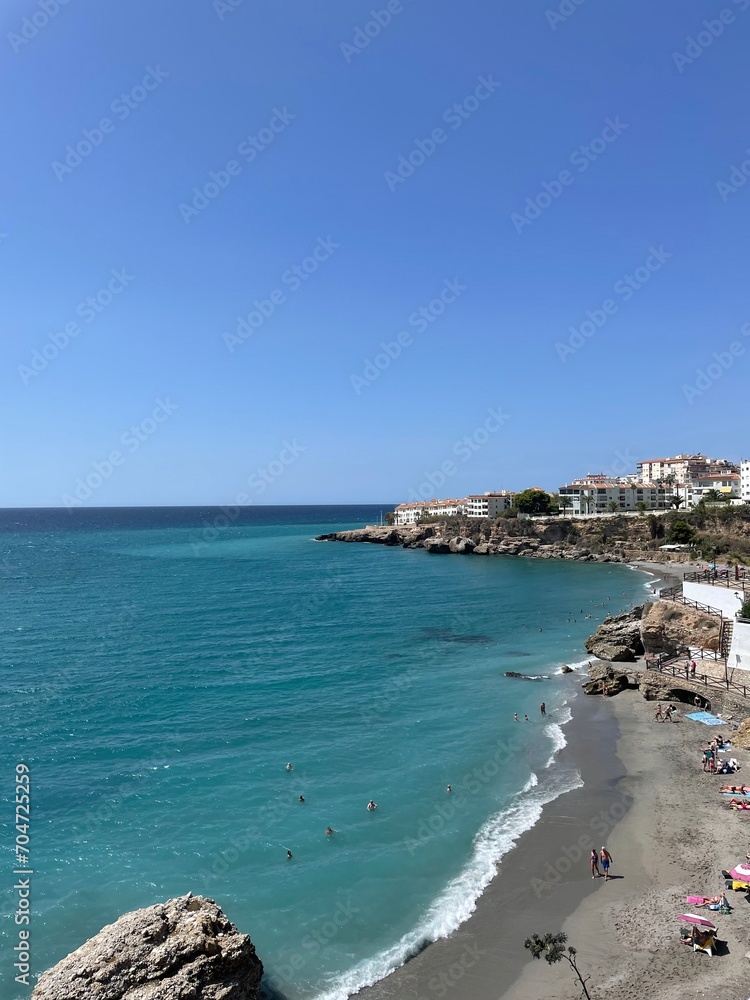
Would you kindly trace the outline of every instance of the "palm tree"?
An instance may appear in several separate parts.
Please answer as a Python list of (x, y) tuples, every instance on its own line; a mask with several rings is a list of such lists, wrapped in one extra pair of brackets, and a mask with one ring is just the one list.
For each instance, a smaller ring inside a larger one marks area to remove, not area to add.
[(676, 495), (672, 495), (668, 500), (669, 504), (675, 508), (675, 510), (679, 508), (683, 503), (684, 499)]
[(704, 494), (703, 499), (708, 503), (722, 503), (726, 502), (726, 496), (716, 489), (710, 489)]
[(642, 500), (636, 503), (635, 507), (639, 514), (645, 514), (648, 508), (646, 503)]
[(631, 491), (631, 500), (634, 506), (637, 510), (637, 506), (635, 502), (636, 498), (636, 494), (638, 489), (638, 484), (634, 483), (630, 483), (629, 488)]
[(580, 504), (584, 509), (587, 514), (589, 513), (594, 501), (593, 496), (589, 491), (589, 493), (581, 492), (580, 497)]
[(609, 511), (613, 513), (617, 512), (619, 508), (619, 505), (617, 501), (611, 500), (608, 504)]
[(564, 517), (565, 509), (572, 506), (572, 500), (568, 495), (564, 494), (560, 494), (558, 498), (558, 503), (559, 507)]

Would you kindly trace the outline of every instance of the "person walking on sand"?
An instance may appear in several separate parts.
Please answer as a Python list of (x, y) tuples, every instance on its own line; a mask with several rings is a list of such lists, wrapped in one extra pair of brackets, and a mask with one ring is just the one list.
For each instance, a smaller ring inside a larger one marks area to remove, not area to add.
[(657, 709), (654, 716), (654, 721), (659, 721), (659, 722), (663, 721), (662, 710), (660, 702), (657, 706)]
[(606, 882), (609, 878), (609, 868), (613, 862), (613, 858), (606, 848), (603, 845), (600, 852), (600, 860), (605, 880)]
[(592, 847), (590, 854), (590, 866), (592, 879), (600, 877), (598, 853), (596, 849)]

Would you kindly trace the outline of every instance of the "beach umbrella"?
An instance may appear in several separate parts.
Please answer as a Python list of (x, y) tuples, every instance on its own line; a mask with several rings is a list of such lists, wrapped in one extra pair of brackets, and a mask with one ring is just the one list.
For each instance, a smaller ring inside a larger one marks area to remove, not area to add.
[(686, 922), (705, 929), (716, 930), (716, 925), (710, 921), (697, 915), (688, 913), (683, 913), (678, 916), (679, 920)]
[(734, 868), (730, 870), (730, 874), (733, 879), (737, 881), (750, 881), (750, 865), (748, 864), (740, 863)]

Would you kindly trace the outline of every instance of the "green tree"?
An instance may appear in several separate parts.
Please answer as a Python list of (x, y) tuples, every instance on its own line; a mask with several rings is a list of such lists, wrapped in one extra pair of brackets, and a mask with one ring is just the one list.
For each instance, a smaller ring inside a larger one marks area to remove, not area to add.
[(642, 500), (635, 503), (635, 508), (639, 514), (645, 514), (648, 508), (646, 503)]
[(679, 544), (689, 544), (695, 539), (695, 531), (688, 522), (680, 517), (672, 522), (669, 533), (669, 538), (671, 542)]
[(679, 508), (683, 503), (684, 499), (676, 495), (672, 495), (671, 497), (667, 498), (669, 503), (675, 510)]
[(387, 512), (385, 515), (385, 520), (386, 524), (391, 525), (395, 523), (395, 512)]
[(614, 513), (619, 510), (619, 505), (617, 501), (611, 500), (608, 504), (608, 508), (610, 512)]
[(568, 937), (564, 933), (552, 934), (548, 933), (542, 936), (535, 934), (525, 940), (524, 947), (531, 952), (534, 959), (543, 958), (551, 965), (563, 960), (567, 961), (577, 979), (581, 989), (581, 997), (591, 1000), (587, 987), (588, 977), (583, 976), (577, 965), (577, 950), (571, 946), (565, 947)]
[(561, 512), (564, 517), (565, 514), (565, 510), (572, 506), (572, 501), (569, 495), (564, 494), (560, 494), (558, 498), (558, 505)]
[(514, 500), (514, 505), (517, 510), (523, 513), (534, 514), (547, 514), (551, 512), (552, 508), (552, 500), (550, 495), (542, 490), (534, 489), (528, 489), (515, 496)]

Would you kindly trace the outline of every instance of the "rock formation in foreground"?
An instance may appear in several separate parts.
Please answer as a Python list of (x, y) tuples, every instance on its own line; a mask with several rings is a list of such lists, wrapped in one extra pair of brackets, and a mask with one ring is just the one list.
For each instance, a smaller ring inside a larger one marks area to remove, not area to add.
[(585, 643), (586, 649), (600, 659), (618, 662), (633, 662), (645, 653), (675, 655), (689, 646), (712, 650), (718, 648), (719, 636), (719, 619), (677, 602), (659, 601), (654, 603), (647, 602), (627, 613), (606, 619)]
[(248, 936), (239, 932), (213, 900), (190, 894), (125, 914), (41, 976), (32, 994), (32, 1000), (258, 1000), (263, 967)]

